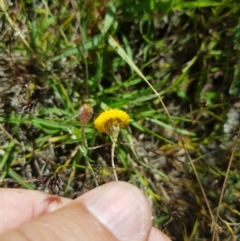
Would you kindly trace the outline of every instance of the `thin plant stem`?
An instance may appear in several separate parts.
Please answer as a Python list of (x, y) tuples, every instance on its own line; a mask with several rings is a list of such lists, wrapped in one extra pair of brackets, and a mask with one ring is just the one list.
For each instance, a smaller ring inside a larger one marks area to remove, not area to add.
[(85, 98), (88, 99), (89, 99), (89, 82), (88, 84), (89, 77), (89, 73), (88, 62), (85, 56), (84, 56), (83, 60), (85, 67), (85, 76), (84, 80), (85, 86)]
[(93, 150), (101, 148), (105, 146), (112, 145), (112, 143), (107, 143), (103, 144), (93, 147), (88, 147), (85, 141), (84, 135), (84, 131), (85, 125), (82, 125), (81, 128), (81, 136), (82, 144), (84, 147), (85, 148), (88, 150)]
[[(82, 124), (81, 129), (81, 133), (82, 143), (85, 149), (90, 150), (92, 149), (90, 148), (86, 145), (84, 135), (84, 130), (85, 126), (86, 125)], [(94, 176), (95, 181), (95, 185), (98, 186), (99, 186), (96, 176), (90, 162), (89, 161), (88, 159), (88, 165), (91, 171), (93, 176)]]
[(97, 177), (94, 171), (90, 161), (91, 159), (90, 158), (86, 156), (86, 158), (88, 162), (88, 166), (94, 178), (95, 183), (96, 187), (99, 186), (98, 182)]
[(25, 147), (19, 142), (6, 130), (0, 122), (0, 128), (6, 135), (9, 139), (14, 141), (14, 142), (20, 146)]
[(239, 129), (235, 143), (233, 147), (233, 148), (229, 162), (225, 176), (225, 177), (221, 192), (217, 209), (215, 219), (213, 225), (213, 232), (212, 241), (216, 240), (215, 239), (216, 234), (217, 230), (216, 231), (217, 222), (219, 217), (219, 213), (223, 197), (226, 186), (227, 181), (231, 167), (235, 153), (240, 134), (240, 129)]
[(84, 133), (85, 126), (86, 125), (82, 124), (81, 129), (81, 135), (82, 143), (85, 149), (89, 149), (88, 148), (85, 142)]
[(113, 171), (116, 181), (118, 181), (118, 179), (115, 165), (114, 160), (114, 153), (116, 145), (116, 141), (114, 139), (113, 141), (111, 151), (111, 162), (113, 170)]

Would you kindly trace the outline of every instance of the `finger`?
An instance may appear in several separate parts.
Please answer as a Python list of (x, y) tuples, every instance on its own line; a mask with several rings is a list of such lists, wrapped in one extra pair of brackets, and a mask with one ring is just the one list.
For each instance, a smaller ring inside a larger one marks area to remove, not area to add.
[(33, 219), (42, 215), (53, 211), (63, 206), (68, 203), (72, 200), (56, 196), (48, 195), (42, 192), (29, 190), (19, 189), (0, 189), (0, 233), (13, 228), (17, 227), (21, 224), (25, 222)]
[(107, 227), (108, 227), (115, 236), (120, 240), (134, 240), (138, 241), (143, 240), (147, 240), (152, 226), (151, 221), (151, 211), (150, 206), (147, 200), (141, 191), (136, 187), (125, 182), (113, 182), (87, 193), (80, 198), (81, 202)]
[(165, 234), (153, 227), (151, 230), (148, 240), (149, 241), (171, 241), (171, 239), (165, 235)]
[(19, 240), (23, 241), (32, 240), (59, 240), (63, 241), (68, 240), (93, 240), (97, 241), (104, 240), (120, 240), (143, 241), (147, 241), (151, 228), (151, 214), (149, 205), (146, 199), (140, 190), (129, 184), (122, 182), (114, 182), (99, 187), (85, 194), (79, 198), (64, 206), (60, 209), (42, 216), (36, 219), (21, 225), (18, 229), (11, 230), (0, 236), (0, 240), (5, 241)]

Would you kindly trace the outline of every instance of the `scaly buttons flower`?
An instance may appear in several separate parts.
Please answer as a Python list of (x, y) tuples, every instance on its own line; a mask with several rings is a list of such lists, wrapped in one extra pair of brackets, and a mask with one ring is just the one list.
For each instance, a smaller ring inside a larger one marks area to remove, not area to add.
[(106, 133), (112, 135), (117, 126), (118, 127), (123, 128), (127, 125), (129, 125), (130, 119), (129, 115), (125, 112), (121, 110), (117, 109), (110, 109), (108, 110), (107, 110), (102, 113), (95, 119), (94, 124), (99, 133)]

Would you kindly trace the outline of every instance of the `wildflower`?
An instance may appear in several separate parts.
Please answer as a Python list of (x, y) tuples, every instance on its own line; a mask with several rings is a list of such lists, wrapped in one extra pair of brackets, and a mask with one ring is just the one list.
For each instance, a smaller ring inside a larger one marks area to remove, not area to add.
[(129, 115), (125, 112), (121, 110), (117, 109), (112, 109), (105, 111), (98, 116), (94, 122), (94, 124), (99, 133), (105, 133), (109, 134), (112, 138), (111, 159), (113, 170), (116, 181), (118, 181), (114, 160), (114, 154), (115, 148), (117, 141), (118, 136), (120, 132), (120, 129), (125, 127), (125, 126), (129, 124), (130, 120)]
[(111, 109), (105, 111), (98, 116), (94, 122), (94, 124), (99, 133), (106, 133), (110, 135), (111, 135), (118, 129), (123, 128), (128, 125), (129, 125), (130, 120), (129, 115), (125, 112), (121, 110), (117, 109)]

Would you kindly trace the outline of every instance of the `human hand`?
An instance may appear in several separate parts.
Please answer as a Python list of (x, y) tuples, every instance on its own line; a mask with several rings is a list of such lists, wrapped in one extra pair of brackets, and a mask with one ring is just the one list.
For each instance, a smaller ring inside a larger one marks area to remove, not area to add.
[(38, 191), (33, 191), (18, 189), (0, 189), (0, 241), (27, 241), (31, 240), (38, 241), (50, 240), (67, 241), (83, 240), (90, 241), (99, 241), (103, 240), (116, 241), (122, 240), (131, 241), (170, 241), (168, 237), (156, 229), (152, 227), (151, 220), (151, 212), (150, 207), (146, 199), (140, 190), (130, 184), (123, 182), (113, 182), (100, 186), (86, 193), (74, 200), (46, 194)]

